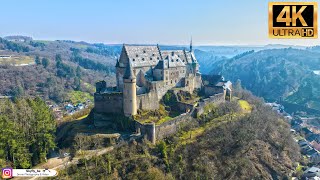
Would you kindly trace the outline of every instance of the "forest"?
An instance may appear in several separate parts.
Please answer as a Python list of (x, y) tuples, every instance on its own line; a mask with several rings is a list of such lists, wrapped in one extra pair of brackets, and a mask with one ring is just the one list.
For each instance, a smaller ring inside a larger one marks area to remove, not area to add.
[(46, 105), (44, 101), (39, 98), (18, 98), (13, 101), (9, 99), (1, 99), (0, 104), (0, 166), (3, 167), (9, 166), (15, 168), (29, 168), (42, 162), (45, 162), (49, 153), (56, 147), (55, 140), (56, 123), (51, 111)]

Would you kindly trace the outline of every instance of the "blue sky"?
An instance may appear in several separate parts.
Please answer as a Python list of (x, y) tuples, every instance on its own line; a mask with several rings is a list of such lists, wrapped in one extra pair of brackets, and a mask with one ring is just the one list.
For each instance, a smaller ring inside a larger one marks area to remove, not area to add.
[(171, 44), (188, 44), (192, 35), (195, 45), (227, 45), (236, 44), (247, 45), (278, 44), (311, 45), (320, 44), (320, 40), (277, 40), (268, 38), (268, 27), (267, 23), (268, 19), (268, 0), (262, 0), (164, 0), (77, 0), (1, 0), (0, 21), (0, 36), (15, 35), (26, 35), (38, 39), (46, 40), (67, 39), (79, 41), (111, 43), (148, 43)]

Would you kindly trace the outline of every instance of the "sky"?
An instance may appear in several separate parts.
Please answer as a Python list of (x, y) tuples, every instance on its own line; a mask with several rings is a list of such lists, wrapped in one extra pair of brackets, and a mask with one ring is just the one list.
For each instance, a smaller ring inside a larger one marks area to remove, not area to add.
[(268, 39), (268, 4), (269, 0), (156, 0), (39, 0), (0, 0), (0, 37), (11, 35), (23, 35), (30, 36), (38, 40), (65, 40), (84, 41), (94, 43), (99, 42), (109, 44), (120, 44), (124, 43), (133, 44), (159, 44), (182, 45), (189, 43), (191, 36), (195, 45), (254, 45), (277, 44), (302, 45), (315, 45), (320, 44), (320, 39), (305, 40), (289, 39), (291, 40)]

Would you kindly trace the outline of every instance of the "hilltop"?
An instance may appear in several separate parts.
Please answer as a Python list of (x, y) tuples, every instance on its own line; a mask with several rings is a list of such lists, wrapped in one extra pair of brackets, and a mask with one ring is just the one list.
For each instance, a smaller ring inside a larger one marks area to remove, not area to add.
[[(82, 139), (80, 149), (76, 149), (82, 152), (83, 157), (76, 156), (76, 158), (80, 158), (77, 164), (72, 164), (63, 170), (59, 171), (59, 175), (56, 179), (147, 179), (249, 179), (287, 179), (292, 176), (296, 167), (295, 162), (300, 161), (300, 155), (297, 144), (294, 142), (289, 130), (290, 126), (286, 123), (284, 119), (275, 112), (269, 107), (265, 106), (261, 100), (254, 97), (245, 91), (241, 96), (241, 101), (235, 98), (230, 102), (223, 103), (218, 106), (212, 105), (208, 105), (204, 114), (194, 120), (181, 125), (179, 132), (161, 141), (154, 145), (145, 139), (126, 142), (120, 142), (116, 145), (112, 146), (114, 150), (110, 151), (106, 154), (94, 156), (86, 159), (86, 155), (93, 150), (86, 150), (91, 147), (92, 142), (97, 142), (90, 139)], [(75, 142), (76, 146), (80, 142)]]

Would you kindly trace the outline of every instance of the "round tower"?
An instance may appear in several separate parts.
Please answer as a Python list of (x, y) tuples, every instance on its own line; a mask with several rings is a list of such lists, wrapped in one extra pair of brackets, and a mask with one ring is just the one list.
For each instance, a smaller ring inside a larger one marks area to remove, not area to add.
[(125, 73), (123, 77), (123, 108), (124, 114), (125, 116), (129, 116), (136, 115), (137, 113), (136, 93), (136, 77), (133, 71), (131, 63), (130, 62), (126, 68), (126, 69)]

